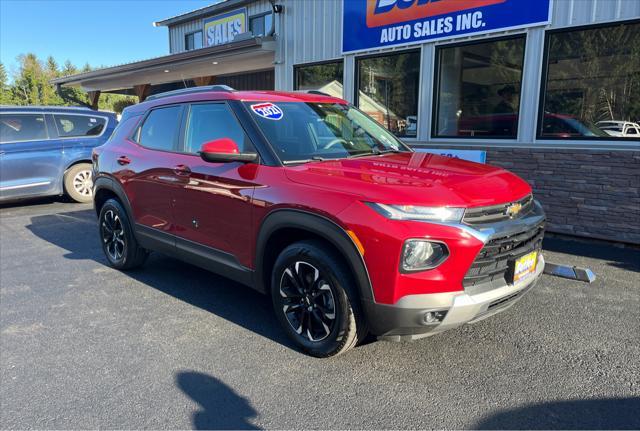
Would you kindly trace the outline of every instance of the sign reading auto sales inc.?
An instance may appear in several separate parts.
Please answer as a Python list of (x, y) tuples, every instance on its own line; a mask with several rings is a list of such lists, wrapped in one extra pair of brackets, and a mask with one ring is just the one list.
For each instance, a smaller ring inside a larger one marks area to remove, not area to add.
[(431, 40), (457, 37), (544, 24), (549, 22), (550, 8), (550, 0), (343, 0), (343, 52), (352, 52), (402, 44), (413, 44)]
[(213, 46), (222, 45), (233, 41), (235, 37), (239, 34), (246, 32), (246, 21), (247, 13), (246, 8), (241, 8), (227, 13), (211, 17), (204, 20), (204, 29), (206, 46)]

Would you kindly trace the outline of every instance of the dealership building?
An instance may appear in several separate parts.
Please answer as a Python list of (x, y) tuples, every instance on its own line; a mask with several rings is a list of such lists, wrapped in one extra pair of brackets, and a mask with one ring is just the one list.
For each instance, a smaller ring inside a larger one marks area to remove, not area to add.
[(169, 55), (55, 79), (57, 85), (84, 88), (94, 106), (102, 93), (134, 94), (142, 101), (151, 94), (191, 86), (226, 84), (238, 90), (317, 90), (346, 99), (370, 115), (417, 150), (437, 152), (501, 166), (526, 178), (548, 213), (548, 231), (640, 245), (640, 19), (640, 0), (229, 0), (153, 23), (169, 30)]

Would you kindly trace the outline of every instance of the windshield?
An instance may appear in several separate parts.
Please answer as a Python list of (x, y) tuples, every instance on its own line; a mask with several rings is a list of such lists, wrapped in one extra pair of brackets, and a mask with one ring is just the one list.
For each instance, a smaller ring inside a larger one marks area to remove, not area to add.
[(389, 132), (373, 120), (353, 107), (344, 104), (291, 102), (278, 103), (262, 102), (247, 102), (245, 105), (283, 163), (300, 163), (312, 160), (334, 159), (389, 152), (411, 151)]

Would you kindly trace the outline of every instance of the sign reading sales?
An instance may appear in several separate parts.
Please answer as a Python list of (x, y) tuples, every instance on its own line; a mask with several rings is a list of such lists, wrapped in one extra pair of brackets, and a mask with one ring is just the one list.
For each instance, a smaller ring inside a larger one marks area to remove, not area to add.
[(436, 39), (451, 38), (544, 24), (549, 22), (550, 0), (343, 0), (343, 52), (358, 51), (402, 44), (413, 44)]
[(246, 19), (247, 13), (246, 8), (241, 8), (227, 13), (211, 17), (204, 20), (204, 29), (206, 46), (213, 46), (222, 45), (233, 41), (236, 35), (246, 32)]

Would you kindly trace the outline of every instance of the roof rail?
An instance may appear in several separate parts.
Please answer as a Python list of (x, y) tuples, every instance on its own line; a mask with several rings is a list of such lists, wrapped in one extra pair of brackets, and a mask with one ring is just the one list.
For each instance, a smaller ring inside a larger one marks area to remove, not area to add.
[(193, 87), (175, 90), (170, 91), (156, 94), (150, 96), (146, 98), (146, 101), (160, 99), (165, 97), (188, 94), (206, 92), (214, 91), (225, 92), (231, 92), (236, 90), (226, 85), (211, 85), (209, 86), (205, 86)]
[(305, 92), (309, 94), (321, 95), (323, 96), (334, 97), (327, 93), (317, 90), (306, 90)]

